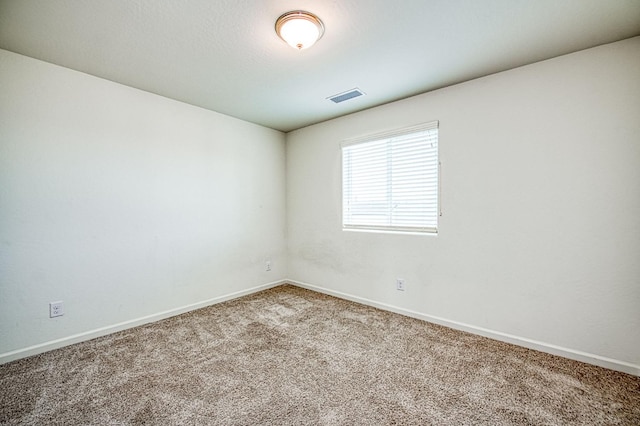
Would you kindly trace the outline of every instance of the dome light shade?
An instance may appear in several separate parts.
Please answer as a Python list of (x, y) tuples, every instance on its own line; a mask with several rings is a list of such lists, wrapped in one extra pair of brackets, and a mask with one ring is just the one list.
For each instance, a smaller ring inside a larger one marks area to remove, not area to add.
[(284, 14), (277, 19), (275, 27), (276, 33), (287, 43), (291, 46), (299, 50), (305, 49), (311, 46), (322, 37), (324, 30), (324, 26), (318, 17), (308, 12), (302, 11), (292, 11)]

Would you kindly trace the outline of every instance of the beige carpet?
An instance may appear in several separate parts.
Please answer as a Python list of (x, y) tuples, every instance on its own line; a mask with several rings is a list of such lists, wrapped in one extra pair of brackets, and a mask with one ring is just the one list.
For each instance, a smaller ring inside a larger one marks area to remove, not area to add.
[(151, 324), (0, 366), (0, 420), (1, 424), (212, 424), (237, 425), (270, 424), (347, 424), (382, 425), (386, 424), (455, 425), (461, 424), (514, 425), (640, 425), (640, 378), (521, 348), (290, 286), (281, 287)]

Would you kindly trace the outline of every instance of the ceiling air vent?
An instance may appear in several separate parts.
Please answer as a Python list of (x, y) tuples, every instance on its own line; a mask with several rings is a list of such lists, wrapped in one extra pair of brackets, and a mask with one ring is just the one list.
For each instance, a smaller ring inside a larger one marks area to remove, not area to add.
[(337, 94), (327, 98), (328, 99), (335, 103), (340, 103), (350, 99), (364, 95), (364, 92), (357, 88), (355, 88), (348, 91), (341, 93)]

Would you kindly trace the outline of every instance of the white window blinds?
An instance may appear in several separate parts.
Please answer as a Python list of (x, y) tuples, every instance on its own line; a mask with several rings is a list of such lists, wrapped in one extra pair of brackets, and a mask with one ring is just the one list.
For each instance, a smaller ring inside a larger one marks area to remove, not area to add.
[(438, 121), (359, 139), (347, 141), (342, 145), (343, 167), (343, 229), (360, 229), (436, 233), (438, 221)]

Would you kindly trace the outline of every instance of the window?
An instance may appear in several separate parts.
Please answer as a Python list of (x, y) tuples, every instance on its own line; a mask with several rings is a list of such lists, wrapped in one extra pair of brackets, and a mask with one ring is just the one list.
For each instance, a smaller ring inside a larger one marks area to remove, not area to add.
[(360, 229), (405, 232), (437, 233), (439, 188), (438, 179), (439, 170), (438, 153), (438, 121), (408, 128), (344, 142), (342, 146), (343, 172), (343, 229), (354, 230)]

